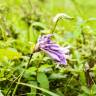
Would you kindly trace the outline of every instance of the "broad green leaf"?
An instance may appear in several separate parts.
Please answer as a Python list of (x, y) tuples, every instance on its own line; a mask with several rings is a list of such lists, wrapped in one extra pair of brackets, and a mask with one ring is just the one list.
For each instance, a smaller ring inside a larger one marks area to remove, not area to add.
[(38, 72), (37, 77), (37, 81), (40, 83), (40, 87), (47, 89), (49, 89), (49, 82), (47, 77), (45, 73), (42, 72)]
[(0, 59), (4, 58), (5, 57), (6, 57), (11, 60), (20, 58), (22, 56), (21, 53), (17, 52), (15, 49), (11, 48), (6, 48), (4, 49), (0, 49)]

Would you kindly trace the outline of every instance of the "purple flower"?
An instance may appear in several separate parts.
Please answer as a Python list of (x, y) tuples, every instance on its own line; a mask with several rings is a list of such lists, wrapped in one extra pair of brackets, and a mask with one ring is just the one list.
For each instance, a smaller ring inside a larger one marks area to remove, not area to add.
[(40, 37), (39, 38), (35, 48), (35, 51), (40, 51), (41, 50), (47, 54), (54, 60), (58, 62), (60, 64), (65, 64), (66, 65), (67, 64), (66, 60), (68, 57), (69, 50), (68, 47), (64, 47), (64, 48), (59, 46), (59, 45), (54, 43), (54, 42), (51, 41), (51, 38), (52, 34), (47, 34), (49, 35), (44, 35)]

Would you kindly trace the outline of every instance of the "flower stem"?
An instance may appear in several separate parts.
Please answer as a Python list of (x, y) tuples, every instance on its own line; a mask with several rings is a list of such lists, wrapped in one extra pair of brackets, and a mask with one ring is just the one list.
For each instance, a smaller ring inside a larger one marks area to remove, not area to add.
[(53, 27), (52, 31), (50, 32), (53, 34), (56, 28), (57, 24), (59, 20), (60, 19), (58, 19)]

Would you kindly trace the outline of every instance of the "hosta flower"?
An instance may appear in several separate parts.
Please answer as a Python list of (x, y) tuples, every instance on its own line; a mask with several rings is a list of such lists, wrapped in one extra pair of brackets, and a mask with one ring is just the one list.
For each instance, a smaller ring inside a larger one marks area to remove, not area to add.
[(66, 60), (68, 57), (69, 50), (68, 47), (60, 47), (57, 43), (56, 45), (53, 41), (52, 43), (51, 36), (53, 35), (49, 34), (48, 35), (44, 35), (39, 38), (35, 48), (35, 51), (40, 51), (41, 50), (47, 54), (54, 60), (58, 62), (60, 64), (67, 64)]

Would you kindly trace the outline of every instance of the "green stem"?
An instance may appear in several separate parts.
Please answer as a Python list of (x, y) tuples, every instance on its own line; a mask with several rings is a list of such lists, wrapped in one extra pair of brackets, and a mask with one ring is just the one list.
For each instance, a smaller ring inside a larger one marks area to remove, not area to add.
[[(16, 91), (18, 87), (18, 85), (17, 83), (12, 94), (12, 96), (15, 96)], [(20, 81), (25, 71), (26, 70), (24, 70), (18, 80), (18, 83), (20, 83)]]
[(17, 78), (18, 80), (19, 78), (23, 72), (11, 83), (11, 84), (5, 96), (8, 96), (10, 89), (11, 91), (12, 85), (16, 82)]
[(50, 32), (53, 34), (56, 28), (57, 24), (59, 20), (60, 19), (58, 19), (53, 27), (52, 31)]

